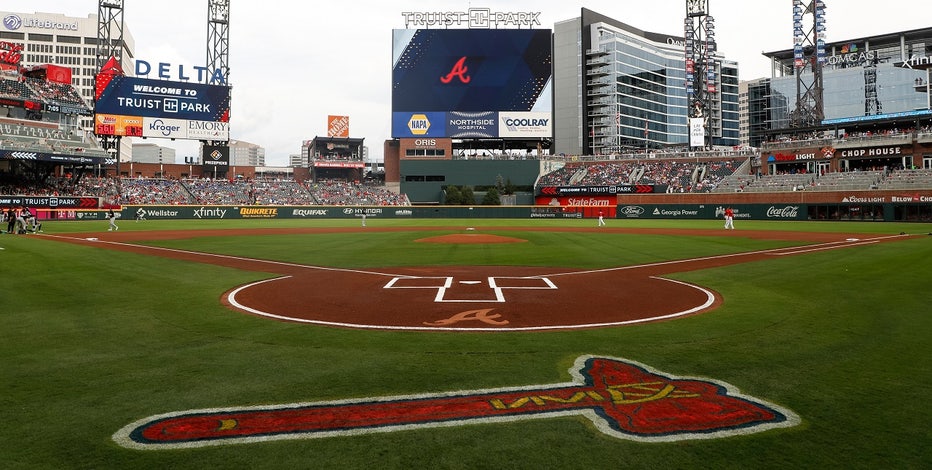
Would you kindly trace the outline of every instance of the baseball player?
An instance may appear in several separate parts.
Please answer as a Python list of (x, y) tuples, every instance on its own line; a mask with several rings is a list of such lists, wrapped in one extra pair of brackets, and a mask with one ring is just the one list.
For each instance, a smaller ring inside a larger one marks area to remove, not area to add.
[(109, 224), (108, 231), (118, 231), (119, 227), (117, 226), (115, 222), (116, 218), (116, 214), (111, 207), (108, 212), (108, 218)]
[(733, 209), (730, 206), (725, 209), (724, 216), (725, 222), (724, 229), (734, 229), (733, 219), (734, 215)]

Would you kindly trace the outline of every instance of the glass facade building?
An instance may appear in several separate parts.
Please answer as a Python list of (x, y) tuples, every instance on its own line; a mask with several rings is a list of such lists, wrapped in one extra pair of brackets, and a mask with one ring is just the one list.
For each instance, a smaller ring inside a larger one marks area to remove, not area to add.
[[(554, 153), (575, 154), (614, 154), (668, 147), (686, 147), (689, 139), (684, 37), (646, 32), (583, 8), (579, 18), (557, 23), (554, 29)], [(712, 113), (720, 122), (721, 134), (713, 136), (712, 145), (734, 146), (739, 144), (738, 68), (736, 63), (717, 57), (716, 65), (721, 97), (712, 104)]]
[[(823, 89), (822, 96), (825, 121), (852, 119), (874, 116), (880, 118), (929, 109), (929, 88), (928, 71), (911, 63), (922, 64), (932, 52), (932, 28), (928, 28), (831, 43), (827, 45), (826, 61), (823, 67)], [(772, 78), (755, 81), (749, 85), (749, 124), (751, 132), (751, 145), (759, 146), (764, 138), (760, 132), (788, 129), (791, 125), (790, 118), (796, 107), (797, 97), (797, 79), (793, 65), (793, 50), (765, 53), (772, 63)]]

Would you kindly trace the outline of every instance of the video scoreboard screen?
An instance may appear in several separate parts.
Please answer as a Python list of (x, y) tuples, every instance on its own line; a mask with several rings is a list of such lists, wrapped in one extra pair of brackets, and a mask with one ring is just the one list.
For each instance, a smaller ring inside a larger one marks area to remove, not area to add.
[(550, 137), (552, 132), (549, 88), (552, 76), (551, 30), (509, 29), (407, 29), (393, 31), (392, 111), (392, 136), (398, 138), (423, 137), (529, 138)]
[(100, 90), (95, 102), (95, 134), (102, 135), (145, 137), (154, 137), (226, 141), (229, 137), (228, 126), (230, 107), (230, 86), (147, 79), (123, 76), (114, 76), (98, 83)]

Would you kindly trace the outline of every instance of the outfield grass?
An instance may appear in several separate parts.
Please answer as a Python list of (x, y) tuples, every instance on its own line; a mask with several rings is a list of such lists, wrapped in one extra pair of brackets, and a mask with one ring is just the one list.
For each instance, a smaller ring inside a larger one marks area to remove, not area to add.
[[(932, 464), (932, 409), (925, 400), (932, 376), (928, 358), (932, 327), (928, 283), (932, 276), (932, 236), (678, 274), (673, 277), (713, 289), (725, 297), (724, 305), (710, 313), (667, 322), (588, 331), (472, 334), (361, 331), (271, 321), (230, 311), (218, 302), (226, 289), (270, 275), (55, 242), (41, 237), (0, 235), (5, 308), (0, 318), (0, 464), (5, 468), (437, 468), (929, 468)], [(742, 392), (790, 408), (802, 418), (800, 426), (739, 437), (663, 444), (626, 441), (602, 435), (585, 418), (559, 418), (352, 436), (162, 451), (128, 450), (111, 441), (112, 433), (133, 421), (156, 414), (189, 409), (334, 400), (567, 382), (572, 361), (584, 354), (629, 358), (674, 375), (710, 377), (736, 385)], [(517, 227), (593, 227), (596, 221), (458, 220), (387, 221), (368, 219), (369, 226), (410, 226), (413, 231), (199, 238), (153, 242), (159, 245), (313, 264), (354, 267), (432, 264), (511, 264), (572, 267), (599, 267), (754, 250), (788, 244), (781, 242), (719, 237), (517, 231)], [(870, 223), (740, 222), (738, 228), (884, 234), (932, 232), (931, 225)], [(123, 221), (120, 230), (191, 229), (255, 226), (356, 226), (359, 221)], [(461, 230), (467, 226), (527, 239), (527, 243), (499, 246), (435, 245), (412, 242), (419, 237)], [(609, 221), (610, 226), (720, 229), (719, 221)], [(49, 234), (106, 230), (106, 221), (46, 223)]]

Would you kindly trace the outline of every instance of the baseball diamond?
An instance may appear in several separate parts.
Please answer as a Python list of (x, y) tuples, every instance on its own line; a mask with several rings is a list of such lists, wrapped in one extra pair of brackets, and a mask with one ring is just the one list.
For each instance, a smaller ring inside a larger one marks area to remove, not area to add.
[[(663, 320), (707, 312), (725, 301), (715, 291), (663, 277), (670, 274), (824, 250), (832, 250), (901, 239), (907, 235), (884, 236), (770, 231), (741, 231), (743, 237), (799, 241), (796, 246), (707, 257), (589, 270), (511, 266), (430, 266), (383, 269), (349, 269), (308, 265), (137, 245), (135, 241), (224, 235), (228, 236), (348, 232), (357, 229), (335, 228), (285, 228), (182, 231), (114, 232), (52, 237), (58, 240), (105, 248), (278, 274), (277, 277), (231, 288), (220, 300), (232, 309), (272, 319), (320, 325), (369, 329), (440, 331), (520, 331), (577, 329), (615, 326)], [(470, 233), (441, 237), (441, 243), (498, 243), (522, 240)], [(611, 229), (617, 233), (647, 233), (675, 235), (710, 235), (706, 232), (669, 229)], [(369, 228), (368, 232), (410, 230), (401, 228)], [(590, 228), (572, 228), (573, 231), (594, 231)], [(320, 288), (316, 286), (336, 286), (340, 288)]]

